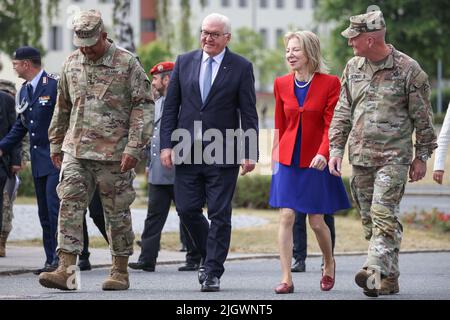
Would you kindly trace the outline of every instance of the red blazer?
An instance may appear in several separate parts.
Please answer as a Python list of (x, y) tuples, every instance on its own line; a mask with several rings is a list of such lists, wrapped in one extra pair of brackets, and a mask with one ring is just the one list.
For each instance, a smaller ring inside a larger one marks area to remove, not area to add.
[(309, 166), (312, 160), (317, 154), (322, 154), (328, 161), (329, 157), (329, 143), (328, 132), (336, 104), (338, 100), (340, 92), (340, 82), (338, 77), (331, 75), (316, 73), (312, 81), (303, 106), (299, 106), (294, 90), (294, 74), (290, 74), (277, 78), (274, 83), (275, 107), (275, 129), (279, 130), (275, 138), (272, 159), (285, 165), (290, 165), (291, 162), (301, 114), (302, 128), (300, 163), (300, 167), (304, 168)]

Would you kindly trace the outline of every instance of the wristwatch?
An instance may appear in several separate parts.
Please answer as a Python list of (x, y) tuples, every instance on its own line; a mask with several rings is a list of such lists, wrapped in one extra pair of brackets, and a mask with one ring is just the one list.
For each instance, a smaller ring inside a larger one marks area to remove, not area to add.
[(422, 154), (424, 155), (420, 155), (416, 156), (416, 158), (424, 162), (426, 162), (430, 157), (426, 154)]

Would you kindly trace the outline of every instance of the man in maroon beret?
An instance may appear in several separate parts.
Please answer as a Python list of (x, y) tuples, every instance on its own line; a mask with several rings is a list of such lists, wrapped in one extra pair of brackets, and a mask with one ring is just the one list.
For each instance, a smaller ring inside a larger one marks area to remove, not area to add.
[[(141, 253), (136, 263), (129, 263), (129, 268), (151, 272), (155, 271), (155, 267), (160, 244), (161, 233), (168, 215), (171, 203), (174, 198), (174, 188), (175, 172), (174, 168), (169, 169), (161, 165), (160, 156), (160, 129), (161, 121), (167, 89), (170, 81), (170, 76), (174, 66), (174, 62), (162, 62), (155, 65), (150, 71), (152, 78), (152, 91), (155, 101), (155, 116), (154, 131), (149, 149), (148, 162), (146, 168), (148, 175), (148, 211), (143, 232), (141, 238)], [(195, 271), (199, 269), (201, 254), (197, 251), (184, 226), (180, 224), (180, 232), (184, 232), (187, 250), (186, 257), (186, 263), (177, 270), (181, 271)]]

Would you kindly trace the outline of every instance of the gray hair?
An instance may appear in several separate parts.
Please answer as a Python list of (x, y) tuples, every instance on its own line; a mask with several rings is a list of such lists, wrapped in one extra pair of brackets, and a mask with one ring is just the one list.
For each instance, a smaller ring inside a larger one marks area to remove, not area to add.
[(220, 22), (224, 25), (224, 29), (223, 32), (226, 33), (231, 33), (231, 23), (229, 18), (224, 15), (216, 13), (211, 13), (213, 14), (210, 14), (203, 19), (202, 26), (205, 22), (209, 21)]

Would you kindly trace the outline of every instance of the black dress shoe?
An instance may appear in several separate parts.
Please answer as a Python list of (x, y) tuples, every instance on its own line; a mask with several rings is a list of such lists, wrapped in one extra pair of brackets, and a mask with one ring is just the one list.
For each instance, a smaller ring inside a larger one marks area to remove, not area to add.
[(206, 278), (206, 279), (201, 286), (201, 292), (216, 292), (220, 291), (220, 282), (219, 278), (213, 275), (209, 274), (208, 274)]
[(199, 264), (188, 262), (186, 262), (185, 265), (182, 266), (178, 268), (178, 271), (195, 271), (199, 270)]
[(306, 265), (304, 260), (296, 260), (294, 264), (293, 264), (291, 268), (291, 272), (305, 272), (306, 270)]
[(138, 261), (139, 262), (133, 263), (129, 263), (128, 265), (131, 269), (147, 271), (148, 272), (154, 272), (155, 270), (155, 264), (151, 263), (147, 263)]
[(48, 264), (46, 263), (43, 268), (38, 269), (32, 272), (34, 273), (32, 274), (39, 275), (44, 272), (52, 272), (56, 270), (57, 268), (57, 266), (50, 264)]
[(138, 245), (140, 247), (142, 247), (142, 242), (140, 240), (136, 240), (135, 242), (137, 246)]
[(88, 271), (92, 269), (89, 259), (79, 259), (78, 266), (81, 272), (82, 271)]

